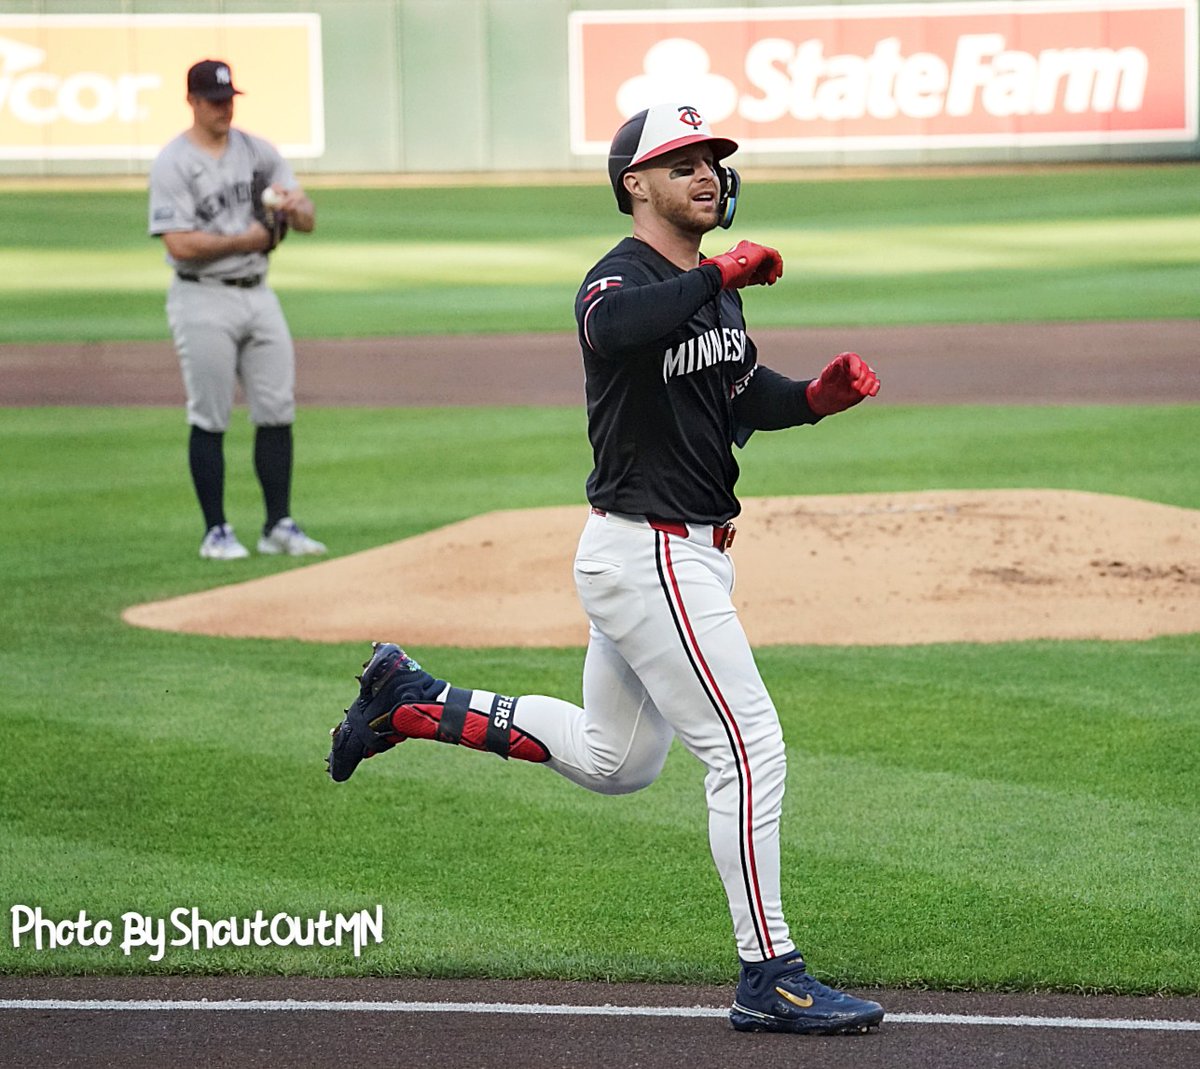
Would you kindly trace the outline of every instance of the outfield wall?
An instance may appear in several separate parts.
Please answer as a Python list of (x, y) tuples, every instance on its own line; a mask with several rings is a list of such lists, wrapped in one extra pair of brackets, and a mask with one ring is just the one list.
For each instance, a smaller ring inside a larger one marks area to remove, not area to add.
[(741, 166), (780, 167), (1198, 159), (1197, 0), (944, 0), (898, 4), (589, 0), (219, 0), (0, 0), (0, 175), (142, 174), (159, 145), (190, 122), (182, 81), (189, 62), (209, 54), (230, 60), (241, 89), (236, 122), (278, 142), (301, 173), (593, 172), (602, 169), (606, 141), (623, 116), (664, 92), (700, 106), (719, 131), (739, 139)]

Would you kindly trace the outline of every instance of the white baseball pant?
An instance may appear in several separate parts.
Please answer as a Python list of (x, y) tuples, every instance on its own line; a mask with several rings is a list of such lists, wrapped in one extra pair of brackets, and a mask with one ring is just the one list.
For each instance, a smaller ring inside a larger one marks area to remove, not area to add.
[(735, 576), (732, 559), (713, 545), (712, 527), (690, 525), (688, 538), (652, 528), (644, 519), (609, 514), (589, 516), (574, 563), (578, 594), (592, 624), (583, 677), (584, 708), (551, 697), (526, 695), (517, 700), (513, 724), (541, 741), (552, 755), (549, 766), (572, 781), (598, 793), (617, 794), (640, 790), (658, 777), (674, 734), (705, 765), (711, 851), (728, 898), (739, 954), (745, 960), (759, 960), (794, 951), (781, 905), (779, 830), (787, 760), (779, 720), (730, 597)]

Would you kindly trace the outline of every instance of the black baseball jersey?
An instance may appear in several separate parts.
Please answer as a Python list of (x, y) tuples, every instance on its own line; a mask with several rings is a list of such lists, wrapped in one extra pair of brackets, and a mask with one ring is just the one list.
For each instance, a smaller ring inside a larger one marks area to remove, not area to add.
[(721, 524), (741, 511), (733, 490), (740, 471), (731, 446), (744, 444), (755, 429), (770, 430), (818, 421), (804, 397), (808, 380), (795, 382), (757, 363), (757, 349), (747, 334), (739, 292), (721, 289), (721, 273), (714, 264), (683, 271), (645, 243), (630, 236), (615, 247), (590, 271), (576, 297), (576, 314), (585, 370), (589, 433), (595, 465), (586, 485), (589, 503), (603, 510), (669, 520)]

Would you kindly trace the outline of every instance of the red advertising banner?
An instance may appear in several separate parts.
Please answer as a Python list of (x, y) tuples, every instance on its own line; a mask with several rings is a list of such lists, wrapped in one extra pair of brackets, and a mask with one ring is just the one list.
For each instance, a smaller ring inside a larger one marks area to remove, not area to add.
[(737, 139), (745, 150), (767, 152), (1175, 142), (1197, 139), (1197, 0), (991, 0), (987, 2), (884, 4), (782, 8), (575, 12), (569, 19), (571, 150), (580, 154), (607, 152), (613, 132), (630, 115), (657, 102), (676, 101), (696, 106), (720, 134)]

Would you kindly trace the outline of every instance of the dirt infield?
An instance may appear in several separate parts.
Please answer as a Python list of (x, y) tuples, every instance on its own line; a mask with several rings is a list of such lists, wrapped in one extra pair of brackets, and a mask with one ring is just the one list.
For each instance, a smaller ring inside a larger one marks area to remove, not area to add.
[[(736, 604), (753, 645), (867, 645), (1008, 641), (1035, 638), (1139, 639), (1200, 631), (1200, 515), (1193, 510), (1108, 495), (1045, 490), (923, 492), (746, 499), (732, 553), (737, 569)], [(137, 626), (210, 635), (337, 642), (399, 636), (413, 646), (585, 646), (588, 628), (572, 583), (572, 557), (586, 510), (570, 506), (489, 513), (388, 545), (241, 583), (229, 569), (229, 585), (127, 609), (123, 619)], [(414, 574), (433, 581), (414, 590), (404, 580)], [(405, 598), (379, 598), (378, 590), (406, 590)]]
[[(878, 404), (958, 404), (1194, 403), (1200, 400), (1200, 320), (1142, 322), (964, 325), (752, 331), (764, 363), (796, 378), (809, 377), (840, 350), (856, 349), (875, 364), (883, 382)], [(577, 405), (582, 401), (583, 370), (573, 334), (297, 340), (298, 399), (301, 404), (406, 406), (546, 404)], [(159, 342), (0, 346), (0, 405), (182, 405), (184, 398), (177, 364), (168, 340)]]

